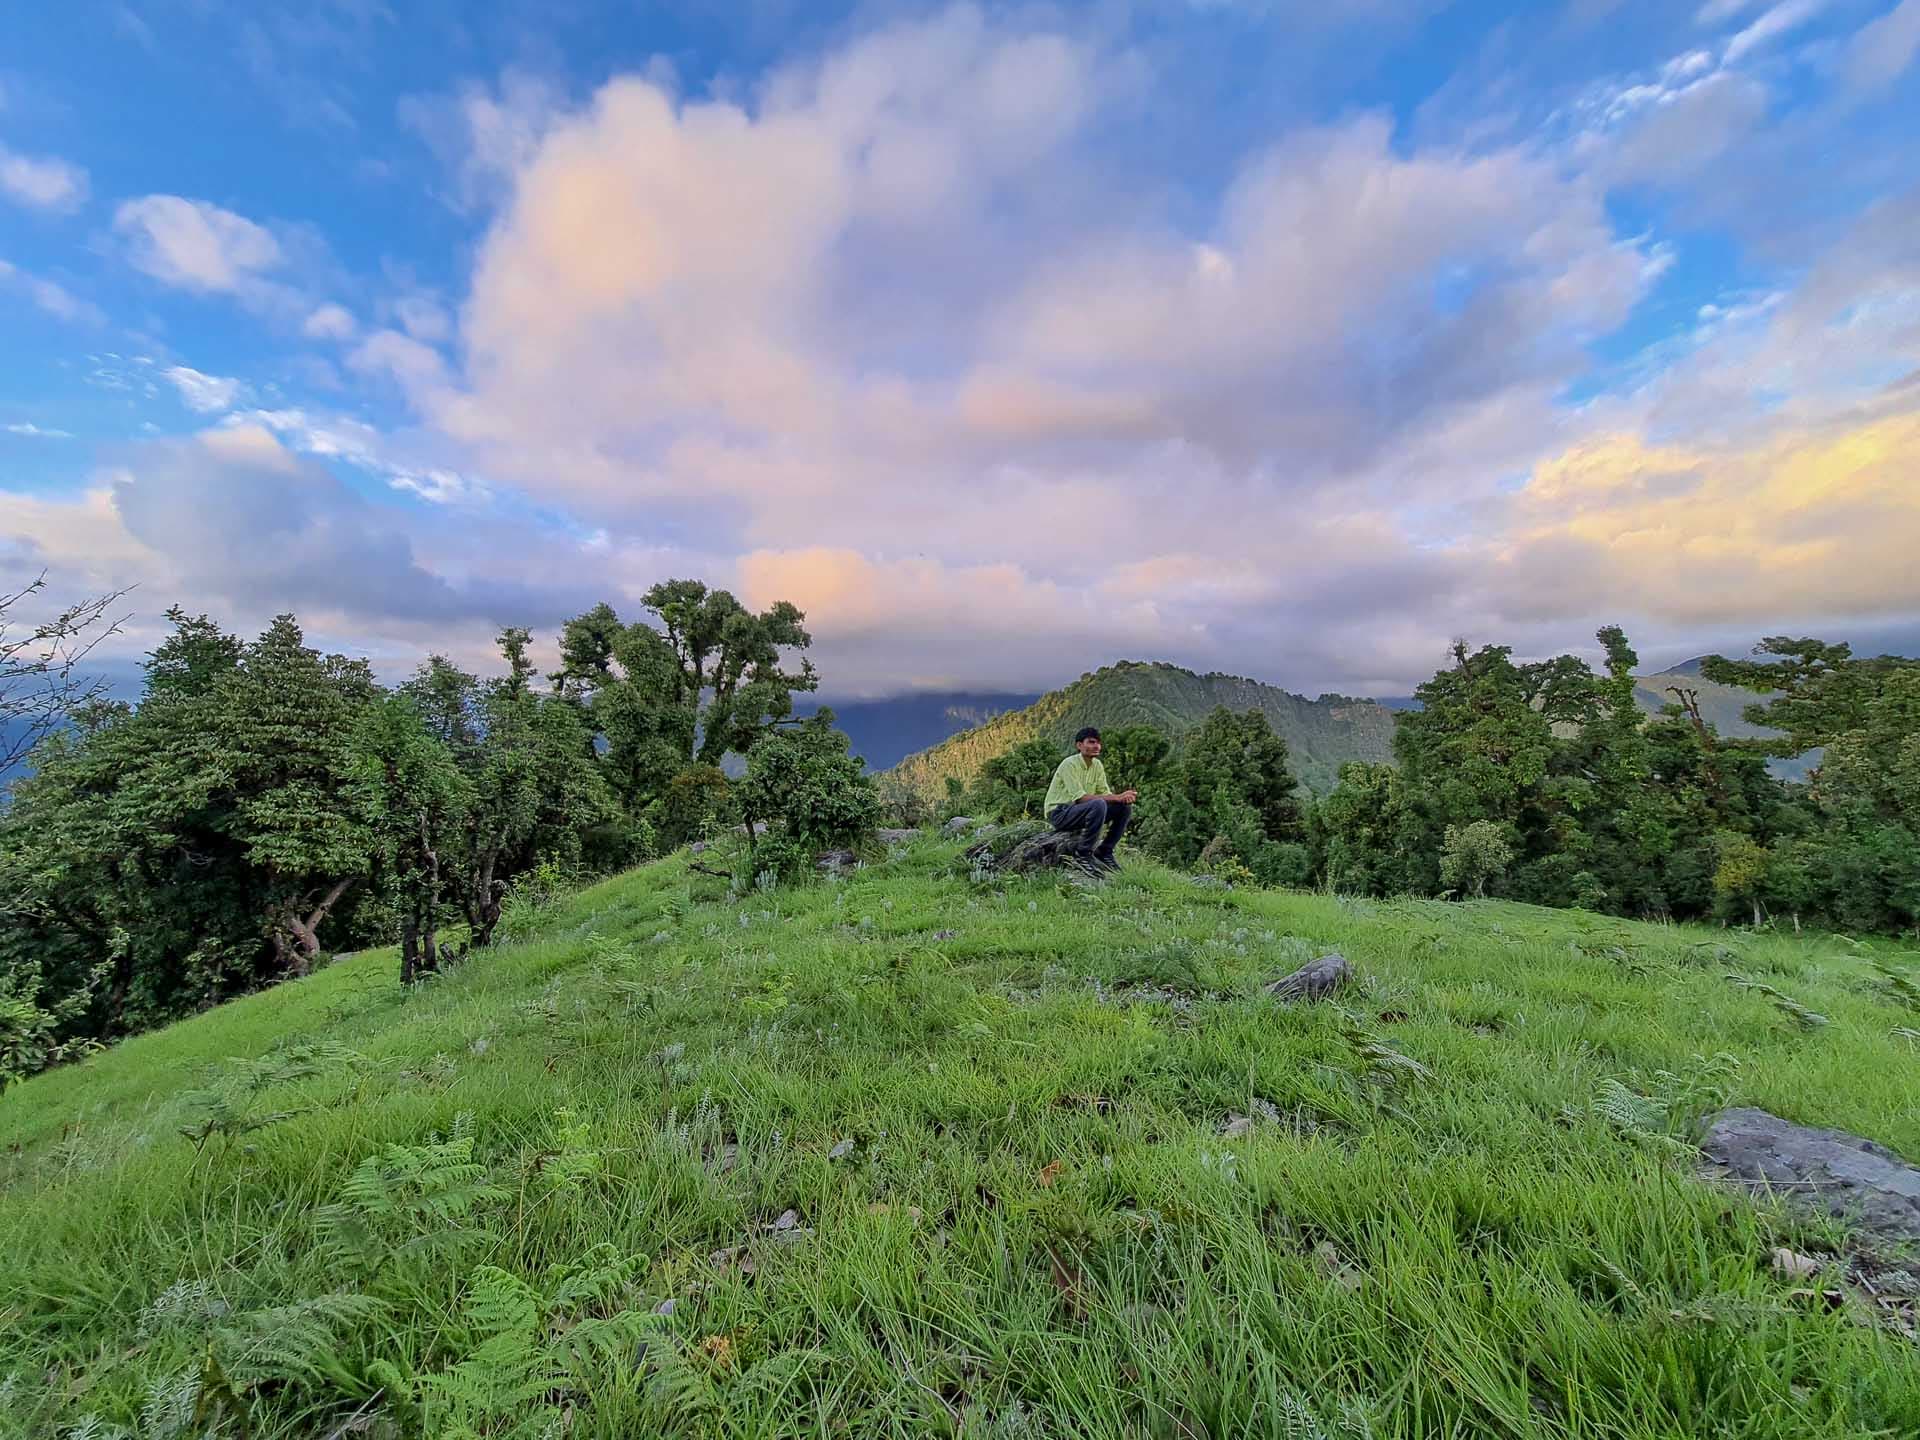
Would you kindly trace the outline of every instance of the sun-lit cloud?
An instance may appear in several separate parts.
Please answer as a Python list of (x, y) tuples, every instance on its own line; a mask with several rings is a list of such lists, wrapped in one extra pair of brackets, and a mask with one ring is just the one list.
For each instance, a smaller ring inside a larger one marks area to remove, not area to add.
[(1704, 449), (1683, 445), (1651, 445), (1636, 436), (1601, 436), (1539, 465), (1515, 506), (1514, 528), (1499, 548), (1510, 602), (1558, 614), (1583, 614), (1610, 603), (1665, 622), (1708, 624), (1765, 616), (1900, 616), (1920, 612), (1920, 567), (1910, 562), (1920, 531), (1920, 494), (1912, 480), (1920, 465), (1920, 415), (1911, 414), (1850, 428), (1785, 434), (1750, 449)]

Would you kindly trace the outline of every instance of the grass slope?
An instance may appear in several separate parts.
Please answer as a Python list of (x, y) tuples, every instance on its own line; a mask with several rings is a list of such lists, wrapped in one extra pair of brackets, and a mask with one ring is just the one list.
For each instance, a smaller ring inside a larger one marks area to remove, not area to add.
[[(0, 1096), (0, 1378), (0, 1434), (238, 1435), (242, 1407), (254, 1437), (383, 1434), (628, 1436), (1167, 1436), (1847, 1437), (1920, 1433), (1920, 1348), (1800, 1297), (1765, 1264), (1776, 1242), (1818, 1254), (1838, 1238), (1694, 1181), (1672, 1135), (1721, 1099), (1853, 1129), (1920, 1156), (1910, 1014), (1874, 990), (1866, 961), (1840, 944), (1647, 926), (1497, 903), (1382, 902), (1210, 889), (1144, 864), (1103, 888), (976, 885), (954, 847), (929, 838), (841, 883), (729, 900), (675, 858), (557, 902), (526, 935), (412, 995), (398, 992), (391, 953), (365, 954), (32, 1081)], [(1346, 1008), (1281, 1009), (1260, 982), (1332, 947), (1363, 975)], [(1806, 1033), (1728, 971), (1759, 976), (1832, 1021)]]
[(944, 797), (947, 776), (968, 783), (985, 762), (1026, 740), (1042, 735), (1068, 750), (1073, 733), (1088, 723), (1106, 728), (1145, 723), (1176, 737), (1197, 726), (1216, 707), (1262, 710), (1290, 746), (1295, 772), (1308, 787), (1322, 794), (1334, 785), (1340, 764), (1350, 760), (1390, 760), (1393, 714), (1372, 701), (1332, 698), (1313, 700), (1253, 680), (1218, 673), (1202, 675), (1166, 663), (1124, 662), (1098, 670), (1043, 696), (1025, 709), (1002, 714), (901, 761), (893, 773), (933, 800)]

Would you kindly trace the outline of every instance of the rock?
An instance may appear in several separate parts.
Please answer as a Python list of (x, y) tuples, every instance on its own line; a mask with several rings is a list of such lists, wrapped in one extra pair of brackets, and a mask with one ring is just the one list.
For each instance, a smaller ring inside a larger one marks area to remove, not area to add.
[(921, 833), (918, 829), (908, 828), (881, 828), (876, 831), (876, 837), (880, 842), (889, 846), (908, 843), (918, 839)]
[(1002, 874), (1025, 874), (1051, 869), (1066, 870), (1077, 878), (1097, 880), (1106, 878), (1101, 872), (1084, 870), (1077, 862), (1076, 846), (1083, 841), (1079, 835), (1053, 831), (1042, 822), (1034, 822), (1017, 830), (1012, 827), (968, 848), (963, 854), (977, 866)]
[(973, 829), (977, 823), (972, 817), (957, 816), (948, 820), (942, 827), (942, 833), (951, 836), (957, 836)]
[(1920, 1242), (1920, 1170), (1886, 1147), (1842, 1130), (1800, 1126), (1756, 1108), (1730, 1108), (1712, 1117), (1700, 1142), (1709, 1175), (1764, 1195), (1775, 1195), (1802, 1213), (1839, 1218), (1880, 1239), (1895, 1242)]
[(1265, 988), (1265, 994), (1286, 1002), (1302, 1001), (1315, 1002), (1329, 998), (1352, 980), (1354, 975), (1351, 965), (1339, 953), (1330, 953), (1306, 964), (1293, 972), (1270, 983)]
[(1252, 1133), (1255, 1121), (1250, 1116), (1230, 1113), (1219, 1128), (1219, 1135), (1224, 1139), (1240, 1139)]
[(837, 849), (821, 853), (815, 860), (815, 868), (823, 872), (838, 874), (850, 873), (859, 866), (858, 856), (851, 850)]

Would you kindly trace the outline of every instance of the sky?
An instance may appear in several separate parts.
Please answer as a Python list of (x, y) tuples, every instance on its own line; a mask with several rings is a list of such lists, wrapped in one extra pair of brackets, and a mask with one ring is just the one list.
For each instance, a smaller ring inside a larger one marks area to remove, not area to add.
[(111, 652), (129, 662), (157, 642), (175, 603), (250, 634), (290, 610), (322, 646), (370, 656), (393, 679), (434, 651), (483, 666), (502, 625), (526, 624), (548, 645), (562, 620), (604, 599), (632, 619), (649, 584), (681, 575), (805, 610), (826, 696), (1047, 688), (1117, 658), (1159, 659), (1339, 693), (1406, 694), (1455, 640), (1591, 654), (1595, 627), (1620, 622), (1653, 665), (1786, 632), (1910, 649), (1920, 625), (1920, 0), (1125, 0), (1076, 6), (606, 0), (76, 0), (14, 8), (0, 43), (0, 582), (46, 574), (49, 602), (130, 587)]

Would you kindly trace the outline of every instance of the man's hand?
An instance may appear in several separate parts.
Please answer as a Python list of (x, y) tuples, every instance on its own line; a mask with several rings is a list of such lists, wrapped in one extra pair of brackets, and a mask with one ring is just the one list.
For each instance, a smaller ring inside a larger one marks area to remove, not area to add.
[(1137, 801), (1138, 795), (1137, 790), (1129, 789), (1108, 797), (1111, 801), (1131, 805)]

